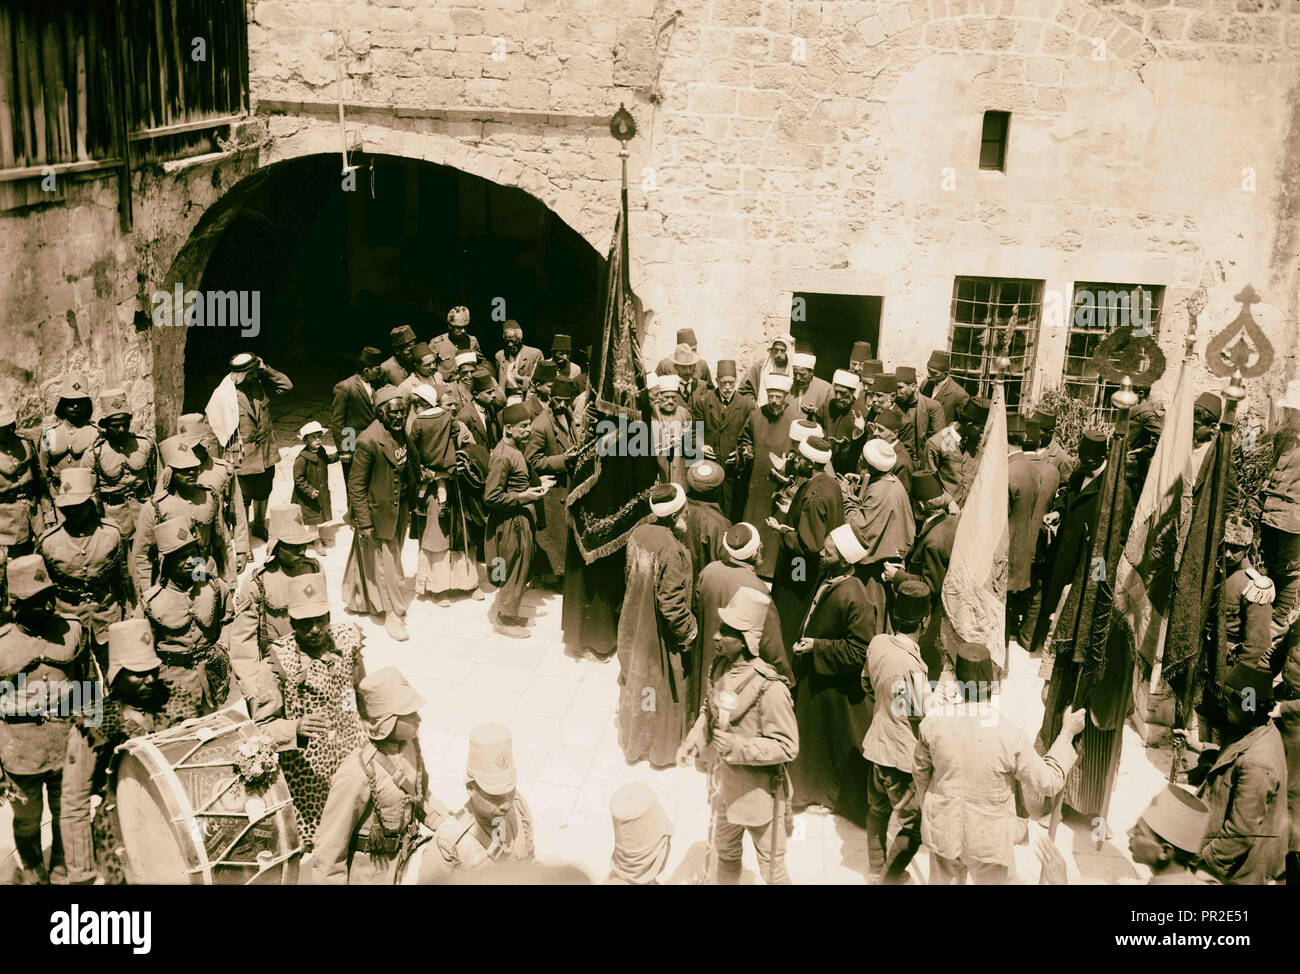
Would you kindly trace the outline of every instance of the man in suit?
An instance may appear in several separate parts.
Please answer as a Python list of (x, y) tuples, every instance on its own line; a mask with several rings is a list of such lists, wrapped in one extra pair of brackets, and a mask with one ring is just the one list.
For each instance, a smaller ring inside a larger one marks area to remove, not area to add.
[[(692, 328), (678, 329), (676, 336), (676, 348), (673, 355), (664, 357), (656, 367), (655, 372), (661, 376), (676, 373), (684, 379), (689, 377), (693, 380), (691, 384), (692, 391), (714, 387), (714, 382), (706, 361), (698, 355), (698, 342)], [(682, 345), (686, 346), (695, 357), (694, 363), (690, 368), (689, 375), (683, 375), (676, 360), (678, 351)]]
[(239, 465), (237, 472), (243, 497), (253, 505), (249, 532), (266, 539), (265, 510), (272, 487), (276, 462), (280, 457), (274, 441), (269, 405), (270, 398), (289, 391), (294, 387), (291, 380), (251, 353), (239, 353), (230, 360), (231, 374), (237, 386)]
[(898, 410), (904, 414), (904, 421), (898, 437), (913, 456), (917, 456), (930, 438), (946, 426), (943, 409), (935, 400), (920, 393), (918, 387), (916, 370), (909, 366), (898, 366), (895, 371), (897, 387), (894, 397)]
[(371, 347), (364, 347), (359, 357), (355, 374), (334, 385), (331, 407), (331, 428), (335, 435), (345, 482), (350, 471), (356, 439), (375, 419), (374, 396), (375, 388), (385, 381), (381, 350)]
[(955, 420), (959, 409), (970, 397), (966, 389), (949, 374), (950, 364), (950, 356), (948, 352), (934, 349), (927, 364), (927, 378), (920, 392), (939, 403), (943, 411), (945, 424), (950, 424)]
[(1031, 572), (1042, 515), (1046, 509), (1040, 502), (1040, 480), (1033, 461), (1025, 455), (1023, 448), (1026, 430), (1025, 420), (1019, 412), (1007, 416), (1009, 514), (1008, 575), (1007, 581), (1006, 630), (1009, 640), (1018, 640), (1021, 624), (1031, 592)]
[[(675, 375), (679, 381), (679, 393), (684, 403), (688, 403), (699, 390), (706, 387), (705, 381), (708, 374), (707, 367), (689, 344), (682, 343), (677, 346), (672, 356), (661, 361), (660, 366), (656, 367), (655, 374), (663, 377)], [(662, 365), (668, 363), (668, 371), (661, 371)], [(704, 366), (703, 373), (699, 367)]]
[(1046, 445), (1041, 448), (1040, 453), (1058, 469), (1061, 483), (1067, 483), (1075, 469), (1075, 461), (1055, 436), (1057, 416), (1054, 411), (1041, 409), (1036, 411), (1032, 419), (1033, 424), (1038, 428)]
[(564, 334), (555, 334), (552, 345), (552, 360), (555, 364), (557, 378), (566, 378), (575, 381), (582, 373), (581, 368), (571, 360), (572, 348), (572, 341), (571, 336)]
[(719, 462), (728, 472), (721, 489), (721, 504), (723, 512), (733, 523), (740, 519), (745, 503), (745, 491), (738, 475), (740, 465), (737, 454), (738, 439), (755, 405), (752, 397), (737, 392), (737, 366), (735, 360), (725, 359), (717, 362), (717, 388), (698, 387), (688, 406), (691, 417), (697, 428), (702, 430), (704, 456)]
[(544, 358), (540, 349), (523, 344), (523, 332), (519, 323), (513, 320), (507, 320), (503, 328), (504, 348), (496, 352), (497, 376), (505, 397), (518, 396), (522, 398), (527, 395), (537, 366)]
[(490, 450), (500, 438), (501, 431), (497, 416), (498, 410), (496, 382), (485, 372), (475, 373), (471, 381), (472, 401), (461, 404), (455, 414), (455, 418), (468, 436), (475, 442)]

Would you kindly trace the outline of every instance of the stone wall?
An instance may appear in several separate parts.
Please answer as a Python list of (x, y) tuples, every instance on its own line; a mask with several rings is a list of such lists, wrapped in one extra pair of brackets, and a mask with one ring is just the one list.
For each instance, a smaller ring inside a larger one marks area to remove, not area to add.
[[(140, 298), (204, 257), (202, 239), (181, 250), (202, 214), (255, 167), (310, 153), (339, 152), (337, 71), (342, 68), (349, 146), (451, 165), (531, 192), (604, 253), (618, 202), (619, 160), (604, 121), (623, 101), (641, 128), (631, 147), (633, 281), (656, 320), (645, 345), (651, 358), (667, 352), (677, 327), (693, 326), (708, 357), (739, 351), (748, 359), (788, 323), (793, 290), (883, 295), (880, 353), (888, 366), (918, 361), (947, 338), (954, 275), (1033, 277), (1068, 302), (1074, 280), (1096, 280), (1165, 285), (1164, 345), (1180, 358), (1189, 292), (1207, 288), (1201, 344), (1237, 314), (1233, 296), (1249, 281), (1264, 300), (1252, 310), (1279, 352), (1268, 382), (1250, 384), (1255, 399), (1294, 373), (1297, 312), (1300, 0), (1145, 0), (1106, 4), (1075, 0), (908, 0), (904, 3), (782, 0), (471, 0), (465, 3), (264, 1), (249, 4), (251, 93), (270, 135), (262, 145), (198, 164), (137, 174), (135, 233), (120, 234), (113, 178), (80, 178), (60, 204), (4, 213), (0, 248), (8, 273), (1, 283), (0, 394), (17, 398), (25, 421), (50, 408), (53, 385), (67, 365), (90, 370), (94, 388), (125, 381), (143, 411), (156, 399), (160, 417), (175, 412), (184, 335), (136, 332)], [(980, 122), (986, 108), (1013, 112), (1006, 174), (977, 170)], [(1065, 328), (1049, 321), (1041, 331), (1034, 375), (1039, 389), (1060, 381)], [(219, 206), (203, 225), (209, 235), (221, 227)]]

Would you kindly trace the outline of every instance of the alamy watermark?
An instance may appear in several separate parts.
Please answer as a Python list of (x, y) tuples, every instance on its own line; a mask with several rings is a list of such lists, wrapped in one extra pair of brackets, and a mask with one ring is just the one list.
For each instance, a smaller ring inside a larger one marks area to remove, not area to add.
[(94, 680), (72, 681), (54, 681), (40, 680), (28, 683), (25, 673), (19, 673), (14, 680), (0, 680), (0, 717), (11, 720), (16, 719), (41, 720), (78, 718), (88, 727), (98, 727), (103, 721), (103, 696), (98, 682)]
[(177, 283), (171, 291), (156, 291), (152, 297), (152, 322), (157, 327), (233, 327), (239, 329), (242, 337), (248, 338), (255, 337), (260, 333), (260, 291), (185, 290), (181, 283)]

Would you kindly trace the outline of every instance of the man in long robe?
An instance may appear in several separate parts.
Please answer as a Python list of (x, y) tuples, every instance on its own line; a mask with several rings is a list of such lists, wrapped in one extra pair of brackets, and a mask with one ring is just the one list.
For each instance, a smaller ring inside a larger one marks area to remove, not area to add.
[(572, 380), (557, 379), (550, 400), (540, 414), (532, 420), (524, 452), (525, 458), (531, 470), (538, 475), (549, 474), (557, 479), (557, 483), (545, 496), (543, 506), (545, 525), (538, 532), (536, 542), (537, 552), (543, 564), (533, 570), (540, 575), (554, 575), (561, 578), (564, 574), (567, 537), (569, 531), (566, 504), (568, 493), (565, 455), (575, 447), (571, 411), (575, 390)]
[(852, 371), (840, 369), (834, 373), (830, 395), (814, 418), (821, 428), (832, 449), (832, 463), (836, 473), (843, 475), (856, 472), (861, 448), (867, 436), (866, 408), (857, 404), (856, 397), (862, 381), (858, 375)]
[(789, 399), (800, 415), (815, 418), (831, 395), (831, 386), (823, 379), (815, 375), (816, 356), (809, 351), (799, 350), (792, 356), (792, 386)]
[(530, 621), (520, 615), (521, 602), (528, 585), (534, 551), (535, 519), (534, 504), (548, 492), (545, 484), (534, 486), (520, 447), (526, 443), (531, 422), (526, 409), (519, 403), (507, 407), (503, 412), (504, 434), (491, 453), (484, 495), (488, 511), (486, 550), (485, 554), (491, 579), (498, 587), (492, 610), (495, 631), (513, 638), (528, 638)]
[[(694, 597), (695, 616), (698, 621), (698, 636), (688, 679), (692, 700), (690, 713), (698, 713), (699, 695), (711, 668), (715, 652), (711, 634), (717, 631), (718, 610), (726, 606), (736, 591), (744, 587), (767, 593), (767, 587), (753, 569), (761, 544), (757, 529), (745, 521), (731, 527), (723, 538), (723, 549), (719, 559), (708, 564), (698, 576)], [(793, 685), (794, 679), (789, 654), (784, 644), (781, 632), (781, 619), (774, 604), (769, 607), (760, 641), (759, 656), (773, 667)]]
[(401, 564), (401, 551), (409, 522), (411, 501), (417, 477), (417, 461), (408, 455), (408, 442), (405, 430), (407, 403), (390, 384), (375, 393), (376, 419), (358, 438), (348, 482), (349, 505), (354, 517), (355, 535), (343, 578), (343, 595), (348, 611), (382, 616), (389, 635), (400, 641), (409, 638), (404, 621), (410, 598)]
[(794, 645), (820, 580), (820, 556), (829, 532), (844, 523), (844, 501), (838, 480), (825, 469), (831, 460), (830, 443), (821, 437), (810, 437), (800, 442), (793, 463), (795, 476), (803, 481), (795, 493), (789, 509), (781, 519), (771, 518), (778, 531), (780, 548), (772, 582), (772, 599), (781, 619), (783, 641), (788, 651)]
[(677, 538), (686, 496), (679, 484), (660, 484), (651, 491), (650, 503), (655, 519), (632, 530), (626, 552), (626, 589), (618, 629), (619, 685), (618, 737), (625, 759), (632, 764), (646, 759), (653, 767), (671, 766), (691, 724), (690, 695), (686, 675), (691, 662), (687, 659), (697, 637), (697, 623), (691, 611), (693, 582), (688, 552)]
[(732, 524), (721, 510), (719, 503), (720, 489), (725, 477), (722, 465), (710, 460), (701, 460), (687, 468), (687, 501), (684, 513), (684, 528), (682, 540), (691, 557), (692, 577), (696, 579), (705, 566), (723, 556), (722, 539)]
[(717, 364), (717, 388), (699, 388), (688, 404), (692, 419), (703, 436), (702, 454), (721, 463), (728, 472), (722, 487), (721, 503), (723, 512), (730, 520), (740, 520), (744, 513), (747, 480), (741, 476), (737, 447), (739, 438), (755, 406), (753, 398), (736, 392), (736, 364), (734, 360), (719, 360)]
[(654, 412), (651, 427), (652, 445), (659, 464), (661, 481), (675, 483), (685, 487), (687, 467), (699, 457), (702, 444), (696, 442), (690, 413), (686, 408), (680, 394), (680, 379), (676, 374), (659, 378), (653, 394)]
[(822, 577), (794, 648), (795, 706), (801, 744), (799, 756), (791, 766), (795, 808), (817, 805), (833, 811), (865, 828), (869, 767), (861, 752), (861, 743), (871, 723), (872, 709), (862, 686), (861, 676), (872, 634), (865, 608), (867, 594), (852, 568), (867, 554), (848, 523), (832, 530), (822, 551)]
[(777, 533), (765, 523), (773, 513), (773, 497), (777, 487), (771, 476), (773, 470), (771, 457), (784, 458), (791, 448), (790, 426), (798, 417), (786, 400), (791, 379), (785, 376), (773, 375), (767, 378), (767, 401), (753, 410), (738, 442), (742, 462), (750, 465), (744, 520), (759, 527), (763, 543), (763, 551), (758, 568), (759, 575), (771, 579), (779, 547)]
[(898, 478), (892, 474), (897, 459), (892, 446), (881, 439), (872, 439), (863, 447), (863, 457), (868, 476), (857, 495), (845, 499), (845, 517), (866, 553), (856, 564), (857, 575), (863, 583), (866, 596), (864, 608), (871, 637), (885, 630), (890, 593), (885, 584), (887, 565), (900, 562), (912, 545), (916, 530), (911, 501)]

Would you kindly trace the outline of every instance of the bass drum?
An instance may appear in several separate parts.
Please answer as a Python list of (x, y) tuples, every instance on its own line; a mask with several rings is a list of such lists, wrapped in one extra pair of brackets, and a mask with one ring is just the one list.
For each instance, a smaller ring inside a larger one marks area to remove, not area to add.
[(225, 710), (146, 736), (131, 739), (117, 749), (118, 761), (105, 810), (112, 817), (125, 881), (132, 884), (257, 885), (296, 885), (302, 851), (292, 801), (282, 773), (256, 786), (246, 786), (238, 773), (239, 745), (260, 735), (260, 729), (240, 711)]

